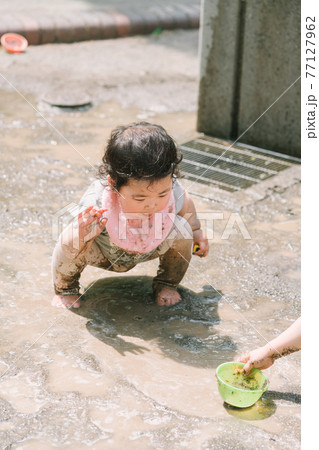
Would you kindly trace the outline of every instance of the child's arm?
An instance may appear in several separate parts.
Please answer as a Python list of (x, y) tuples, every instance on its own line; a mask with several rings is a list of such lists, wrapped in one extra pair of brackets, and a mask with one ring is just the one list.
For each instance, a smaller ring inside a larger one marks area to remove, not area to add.
[(239, 358), (239, 362), (246, 363), (243, 369), (245, 375), (247, 375), (253, 367), (260, 369), (265, 369), (270, 367), (276, 359), (294, 352), (300, 350), (301, 346), (301, 318), (298, 318), (291, 326), (277, 337), (264, 346), (247, 353)]
[(67, 256), (72, 259), (80, 254), (88, 251), (94, 240), (103, 230), (108, 219), (102, 217), (103, 213), (108, 209), (100, 209), (90, 206), (84, 211), (79, 213), (77, 218), (77, 222), (70, 225), (62, 234), (61, 241), (63, 249)]
[(184, 197), (184, 201), (182, 209), (178, 213), (178, 215), (183, 217), (187, 220), (191, 227), (193, 232), (193, 239), (194, 245), (198, 245), (198, 249), (195, 253), (203, 257), (207, 256), (209, 249), (208, 241), (205, 235), (203, 230), (201, 228), (201, 224), (197, 217), (196, 209), (193, 201), (185, 190)]

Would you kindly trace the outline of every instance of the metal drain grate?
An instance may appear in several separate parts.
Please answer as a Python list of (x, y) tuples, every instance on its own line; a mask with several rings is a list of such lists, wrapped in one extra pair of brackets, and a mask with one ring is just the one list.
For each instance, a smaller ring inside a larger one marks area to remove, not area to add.
[(179, 147), (183, 155), (183, 159), (180, 168), (183, 175), (187, 179), (232, 192), (247, 188), (254, 184), (271, 177), (288, 168), (300, 163), (299, 159), (285, 155), (241, 144), (231, 146), (231, 143), (207, 136), (203, 136), (183, 144)]

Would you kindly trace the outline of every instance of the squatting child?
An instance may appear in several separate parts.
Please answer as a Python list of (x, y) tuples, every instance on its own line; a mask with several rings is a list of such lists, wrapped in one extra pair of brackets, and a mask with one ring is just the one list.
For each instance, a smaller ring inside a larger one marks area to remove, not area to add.
[(98, 175), (98, 179), (90, 185), (80, 201), (80, 211), (75, 224), (71, 223), (61, 234), (53, 254), (53, 277), (55, 292), (52, 304), (56, 306), (79, 308), (79, 282), (80, 276), (85, 267), (89, 265), (117, 272), (127, 272), (139, 263), (159, 258), (158, 272), (153, 281), (153, 292), (158, 305), (172, 305), (182, 300), (176, 288), (186, 272), (191, 258), (193, 245), (198, 244), (196, 254), (205, 257), (208, 253), (208, 242), (197, 218), (194, 203), (177, 179), (178, 173), (178, 166), (182, 158), (178, 153), (175, 142), (161, 126), (144, 122), (121, 126), (113, 130), (107, 144)]

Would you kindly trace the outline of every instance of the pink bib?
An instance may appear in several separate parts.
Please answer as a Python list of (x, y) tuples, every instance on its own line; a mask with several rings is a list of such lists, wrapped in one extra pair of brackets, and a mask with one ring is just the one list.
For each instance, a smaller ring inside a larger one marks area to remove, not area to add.
[(117, 191), (112, 190), (110, 187), (106, 187), (103, 192), (102, 201), (102, 208), (109, 209), (102, 216), (107, 218), (106, 229), (110, 237), (110, 241), (120, 248), (128, 252), (140, 254), (149, 253), (160, 245), (167, 237), (173, 227), (175, 216), (175, 201), (173, 191), (172, 191), (167, 205), (163, 210), (154, 214), (136, 213), (126, 213), (122, 210)]

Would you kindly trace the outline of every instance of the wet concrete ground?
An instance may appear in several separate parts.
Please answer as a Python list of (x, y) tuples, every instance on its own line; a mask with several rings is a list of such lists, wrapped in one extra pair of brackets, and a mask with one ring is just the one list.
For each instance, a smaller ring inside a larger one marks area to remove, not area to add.
[[(94, 176), (94, 167), (101, 157), (104, 143), (111, 129), (118, 124), (144, 119), (161, 124), (181, 143), (195, 136), (197, 77), (197, 32), (190, 31), (113, 41), (30, 48), (24, 56), (1, 54), (2, 67), (0, 132), (1, 136), (1, 276), (0, 435), (1, 449), (152, 449), (277, 449), (300, 448), (300, 354), (296, 353), (277, 361), (273, 367), (265, 371), (270, 381), (269, 391), (251, 408), (239, 410), (225, 406), (217, 391), (215, 369), (220, 363), (232, 360), (237, 354), (264, 344), (289, 326), (300, 314), (300, 278), (299, 271), (300, 245), (300, 190), (298, 168), (276, 177), (250, 191), (242, 202), (220, 193), (216, 202), (193, 196), (199, 213), (222, 212), (225, 219), (215, 221), (210, 254), (206, 259), (193, 258), (181, 288), (183, 303), (167, 309), (156, 306), (151, 299), (151, 278), (156, 272), (157, 262), (144, 263), (124, 275), (87, 267), (81, 279), (84, 289), (83, 306), (75, 312), (51, 307), (52, 289), (50, 271), (57, 212), (72, 202), (77, 202)], [(79, 95), (79, 86), (92, 95), (92, 108), (76, 111), (51, 107), (42, 100), (43, 93), (60, 85), (62, 76), (71, 95)], [(227, 239), (222, 239), (229, 216), (238, 211), (252, 239), (245, 239), (239, 230)], [(196, 192), (195, 184), (189, 190)]]

